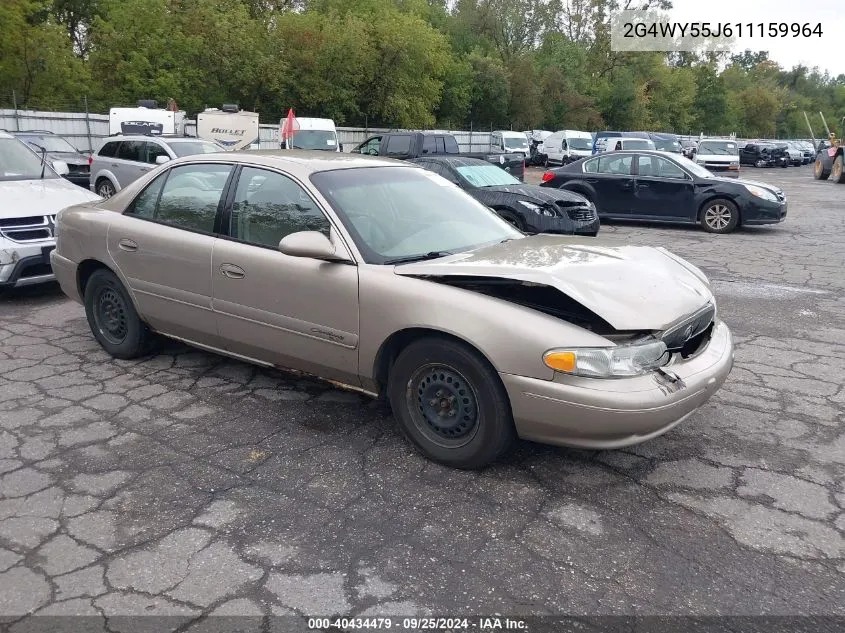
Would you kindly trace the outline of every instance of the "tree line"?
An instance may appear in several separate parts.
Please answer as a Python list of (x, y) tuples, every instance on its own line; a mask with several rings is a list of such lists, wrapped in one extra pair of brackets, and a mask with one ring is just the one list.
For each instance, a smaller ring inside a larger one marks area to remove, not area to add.
[(326, 116), (344, 125), (494, 129), (614, 129), (672, 131), (679, 133), (737, 134), (744, 137), (807, 136), (803, 113), (824, 112), (830, 124), (845, 113), (845, 74), (834, 77), (816, 68), (782, 68), (765, 54), (621, 53), (610, 49), (610, 13), (621, 8), (670, 8), (669, 0), (2, 0), (0, 10), (0, 105), (9, 107), (12, 93), (18, 107), (63, 110), (85, 98), (90, 112), (104, 112), (114, 106), (134, 105), (138, 99), (157, 99), (162, 105), (172, 98), (190, 114), (231, 101), (261, 114), (262, 122), (277, 122), (292, 106), (300, 116)]

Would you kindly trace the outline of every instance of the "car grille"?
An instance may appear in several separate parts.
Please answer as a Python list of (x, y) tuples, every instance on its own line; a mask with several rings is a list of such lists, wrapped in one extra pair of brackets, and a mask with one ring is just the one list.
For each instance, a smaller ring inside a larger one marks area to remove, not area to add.
[(680, 352), (684, 357), (694, 353), (708, 338), (714, 322), (715, 308), (711, 303), (707, 305), (678, 324), (665, 331), (661, 338), (670, 352)]
[(53, 238), (54, 234), (55, 220), (55, 215), (50, 215), (46, 216), (36, 216), (0, 219), (0, 235), (12, 241), (19, 242), (30, 242), (44, 240)]
[(572, 221), (590, 221), (596, 219), (597, 216), (594, 208), (581, 206), (569, 206), (564, 203), (558, 202), (558, 206)]

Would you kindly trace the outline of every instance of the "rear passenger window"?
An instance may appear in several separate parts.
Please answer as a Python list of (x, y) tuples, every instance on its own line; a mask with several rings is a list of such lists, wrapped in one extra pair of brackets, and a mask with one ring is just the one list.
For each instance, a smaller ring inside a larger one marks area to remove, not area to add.
[(192, 231), (213, 233), (216, 216), (222, 193), (232, 169), (232, 165), (208, 164), (192, 164), (175, 167), (168, 172), (153, 217), (155, 221)]
[(99, 151), (98, 155), (104, 157), (113, 157), (116, 155), (118, 146), (121, 145), (119, 141), (117, 142), (113, 141), (111, 142), (107, 142)]
[(598, 159), (598, 172), (603, 174), (620, 175), (631, 175), (632, 155), (613, 155), (603, 156)]
[(395, 135), (389, 137), (386, 149), (386, 155), (407, 155), (410, 150), (410, 143), (411, 139), (410, 135)]
[(454, 154), (459, 153), (459, 148), (458, 144), (456, 140), (453, 136), (446, 136), (442, 137), (445, 143), (445, 153)]
[(145, 143), (141, 141), (123, 141), (120, 145), (116, 158), (137, 162), (145, 162)]
[(434, 136), (425, 135), (423, 143), (423, 154), (432, 153), (436, 153), (436, 140)]

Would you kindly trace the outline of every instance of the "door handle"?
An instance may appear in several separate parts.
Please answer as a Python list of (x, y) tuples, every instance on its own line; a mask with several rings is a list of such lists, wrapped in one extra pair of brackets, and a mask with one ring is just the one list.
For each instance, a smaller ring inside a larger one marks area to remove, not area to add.
[(245, 271), (241, 268), (235, 265), (227, 263), (224, 263), (220, 265), (219, 269), (222, 275), (228, 278), (233, 279), (243, 279), (245, 276)]
[(118, 167), (119, 165), (115, 163), (110, 164), (111, 167)]
[(629, 189), (633, 186), (631, 182), (626, 182), (621, 184), (621, 188), (624, 189)]
[(598, 183), (599, 181), (599, 179), (595, 178), (589, 178), (585, 180), (589, 183)]
[(138, 244), (132, 240), (127, 238), (121, 238), (118, 243), (119, 248), (125, 251), (131, 252), (135, 252), (138, 248)]
[(649, 184), (645, 183), (638, 183), (637, 186), (637, 188), (649, 188), (650, 186)]
[(141, 167), (140, 170), (145, 172), (150, 170), (152, 168), (148, 167)]

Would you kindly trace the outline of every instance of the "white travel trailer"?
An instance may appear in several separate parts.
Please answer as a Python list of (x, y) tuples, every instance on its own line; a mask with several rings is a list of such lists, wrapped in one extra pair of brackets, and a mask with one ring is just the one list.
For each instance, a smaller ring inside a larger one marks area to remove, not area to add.
[[(292, 139), (282, 140), (281, 147), (285, 149), (293, 149), (316, 150), (338, 152), (343, 151), (338, 139), (336, 127), (333, 119), (319, 118), (295, 117), (298, 128)], [(280, 122), (280, 132), (283, 127), (286, 119), (282, 118)]]
[(215, 141), (227, 149), (234, 150), (245, 149), (259, 142), (259, 113), (240, 110), (237, 104), (223, 104), (221, 109), (213, 108), (207, 109), (197, 115), (196, 134), (199, 138)]
[(137, 107), (119, 107), (111, 108), (109, 112), (109, 134), (179, 135), (184, 134), (184, 128), (185, 112), (158, 108), (155, 100), (140, 100)]

